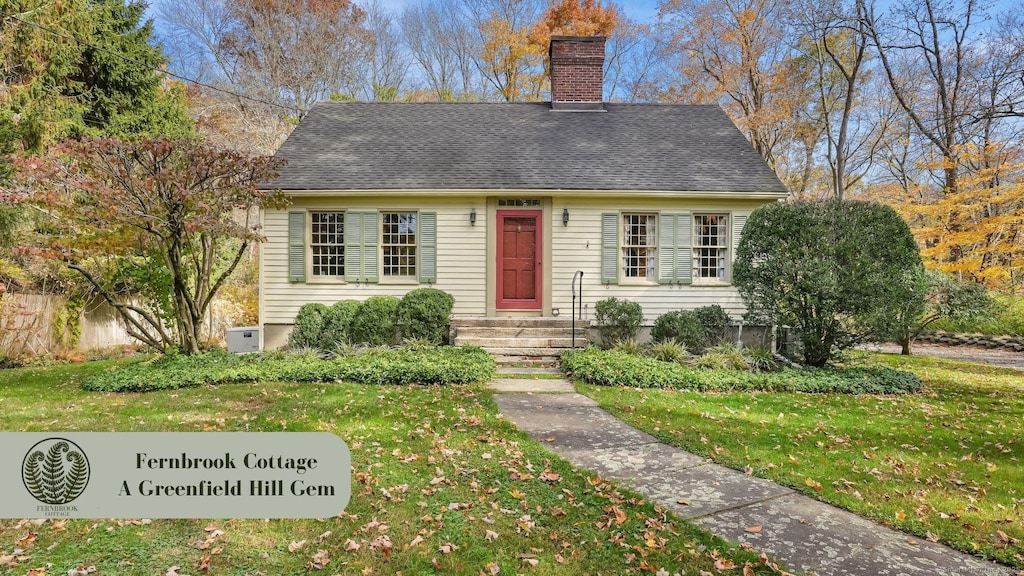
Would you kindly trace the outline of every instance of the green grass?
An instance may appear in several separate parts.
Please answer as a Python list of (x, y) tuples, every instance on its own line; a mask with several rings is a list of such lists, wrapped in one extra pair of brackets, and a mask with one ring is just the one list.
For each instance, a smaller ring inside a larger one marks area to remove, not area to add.
[(926, 383), (921, 393), (895, 396), (747, 392), (707, 393), (579, 385), (580, 389), (618, 417), (666, 441), (731, 467), (787, 485), (809, 495), (911, 533), (1024, 568), (1024, 374), (1018, 371), (934, 358), (875, 355), (866, 357), (866, 363), (913, 371)]
[[(24, 575), (31, 569), (48, 566), (46, 574), (64, 574), (76, 567), (96, 566), (99, 574), (165, 574), (170, 567), (179, 565), (181, 574), (197, 574), (208, 561), (208, 574), (304, 574), (320, 549), (330, 558), (323, 574), (490, 574), (495, 567), (503, 574), (622, 574), (664, 570), (689, 574), (714, 571), (715, 556), (756, 567), (756, 574), (772, 574), (752, 553), (729, 546), (625, 490), (572, 467), (520, 433), (499, 414), (489, 392), (481, 386), (379, 386), (342, 383), (308, 384), (262, 382), (137, 393), (102, 393), (81, 390), (81, 380), (115, 365), (115, 361), (43, 368), (0, 371), (1, 423), (5, 431), (330, 431), (344, 439), (352, 449), (353, 497), (341, 517), (301, 520), (104, 520), (36, 521), (0, 520), (0, 558), (24, 548), (15, 566), (0, 567), (0, 574)], [(386, 534), (392, 544), (389, 555), (370, 544)], [(302, 541), (305, 546), (289, 553), (289, 544)]]

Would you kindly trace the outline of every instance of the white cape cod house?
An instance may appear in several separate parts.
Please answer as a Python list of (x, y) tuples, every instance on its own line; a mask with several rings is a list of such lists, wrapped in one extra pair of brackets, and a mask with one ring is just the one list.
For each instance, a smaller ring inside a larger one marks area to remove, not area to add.
[(417, 287), (434, 286), (455, 296), (455, 316), (485, 318), (571, 316), (573, 274), (582, 270), (582, 302), (592, 319), (594, 302), (614, 295), (641, 303), (648, 323), (666, 311), (718, 304), (738, 320), (745, 308), (731, 281), (731, 263), (747, 216), (758, 206), (787, 197), (787, 189), (717, 105), (606, 104), (602, 98), (603, 37), (555, 37), (551, 49), (552, 103), (378, 103), (324, 102), (313, 107), (276, 154), (288, 162), (278, 178), (264, 187), (284, 189), (293, 202), (287, 209), (262, 212), (265, 236), (260, 263), (260, 321), (265, 349), (284, 345), (299, 307), (308, 302), (330, 303), (382, 294), (400, 296)]

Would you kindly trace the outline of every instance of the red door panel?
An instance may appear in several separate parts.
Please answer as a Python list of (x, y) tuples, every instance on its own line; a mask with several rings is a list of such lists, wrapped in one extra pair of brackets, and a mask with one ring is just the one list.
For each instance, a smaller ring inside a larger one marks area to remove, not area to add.
[(540, 308), (539, 286), (540, 240), (538, 223), (541, 213), (537, 211), (498, 211), (498, 247), (498, 287), (497, 308), (512, 308), (533, 309)]

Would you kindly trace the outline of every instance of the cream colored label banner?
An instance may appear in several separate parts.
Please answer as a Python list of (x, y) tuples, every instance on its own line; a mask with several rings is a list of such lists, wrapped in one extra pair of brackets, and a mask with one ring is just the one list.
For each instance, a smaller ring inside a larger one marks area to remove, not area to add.
[(174, 433), (74, 433), (66, 432), (0, 433), (0, 518), (325, 518), (343, 512), (351, 493), (351, 465), (349, 449), (343, 440), (331, 433)]

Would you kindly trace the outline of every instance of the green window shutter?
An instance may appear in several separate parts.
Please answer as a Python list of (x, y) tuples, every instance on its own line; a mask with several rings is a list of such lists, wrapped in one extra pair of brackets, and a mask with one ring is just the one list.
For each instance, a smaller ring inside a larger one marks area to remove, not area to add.
[(345, 260), (345, 280), (348, 282), (358, 282), (362, 279), (361, 274), (361, 267), (362, 263), (361, 252), (361, 234), (363, 213), (348, 211), (345, 213), (344, 230)]
[(677, 260), (677, 254), (678, 248), (676, 239), (678, 224), (678, 220), (686, 217), (676, 214), (659, 214), (658, 256), (658, 279), (660, 284), (669, 284), (676, 283), (678, 279)]
[(741, 238), (742, 232), (748, 217), (746, 214), (734, 214), (732, 216), (733, 223), (732, 232), (732, 249), (733, 253), (731, 259), (735, 261), (736, 254)]
[(306, 242), (305, 226), (306, 220), (306, 211), (288, 211), (288, 276), (289, 282), (306, 282), (306, 254), (305, 250)]
[(692, 244), (693, 216), (688, 213), (678, 215), (676, 237), (676, 273), (678, 282), (684, 284), (688, 284), (692, 282), (692, 265), (693, 253)]
[(361, 250), (362, 270), (362, 277), (363, 281), (373, 283), (378, 282), (378, 237), (379, 221), (381, 217), (378, 212), (364, 212), (362, 220), (362, 246)]
[(432, 284), (437, 282), (437, 259), (436, 250), (437, 216), (435, 212), (420, 212), (418, 216), (419, 250), (419, 282)]
[(602, 218), (601, 232), (602, 236), (601, 281), (605, 284), (618, 284), (619, 240), (620, 217), (618, 213), (603, 213)]

